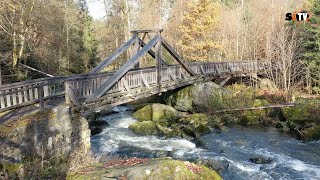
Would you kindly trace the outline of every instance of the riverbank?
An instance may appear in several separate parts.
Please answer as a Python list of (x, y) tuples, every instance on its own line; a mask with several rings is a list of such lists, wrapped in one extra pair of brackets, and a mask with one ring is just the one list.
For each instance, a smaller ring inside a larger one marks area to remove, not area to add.
[[(320, 98), (312, 98), (308, 99), (299, 97), (295, 97), (294, 103), (285, 101), (285, 97), (282, 93), (256, 89), (246, 86), (237, 84), (222, 88), (211, 82), (197, 84), (187, 87), (175, 92), (170, 92), (165, 94), (160, 98), (155, 98), (154, 102), (161, 102), (159, 103), (152, 103), (140, 102), (131, 104), (135, 107), (134, 117), (140, 121), (130, 126), (130, 129), (139, 134), (150, 135), (162, 135), (168, 137), (182, 137), (187, 139), (197, 137), (207, 133), (211, 130), (222, 130), (226, 127), (236, 124), (245, 125), (255, 125), (257, 124), (274, 127), (280, 131), (293, 136), (300, 140), (305, 141), (316, 140), (320, 139), (320, 109)], [(280, 107), (266, 108), (257, 108), (260, 107), (271, 107), (276, 104)], [(286, 107), (288, 103), (291, 105)]]
[(130, 159), (134, 157), (141, 158), (161, 158), (170, 157), (177, 160), (193, 162), (197, 164), (202, 164), (214, 170), (218, 173), (225, 179), (257, 179), (278, 179), (285, 178), (289, 179), (306, 178), (315, 178), (319, 176), (320, 168), (320, 155), (318, 149), (320, 146), (320, 141), (302, 142), (290, 136), (279, 131), (273, 127), (268, 127), (261, 125), (240, 125), (236, 124), (228, 126), (222, 131), (213, 131), (197, 138), (193, 140), (189, 140), (177, 137), (169, 138), (159, 135), (139, 135), (127, 128), (132, 124), (139, 121), (133, 117), (132, 108), (127, 106), (120, 106), (113, 109), (118, 113), (100, 117), (100, 120), (108, 122), (110, 126), (104, 128), (100, 134), (94, 135), (91, 139), (92, 149), (95, 159), (99, 159), (103, 162), (109, 162), (110, 158)]

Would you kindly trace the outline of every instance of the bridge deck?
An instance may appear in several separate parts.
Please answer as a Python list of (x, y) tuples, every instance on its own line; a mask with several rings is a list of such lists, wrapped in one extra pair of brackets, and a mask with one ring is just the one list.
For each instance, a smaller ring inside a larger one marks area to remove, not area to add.
[[(84, 74), (65, 77), (55, 77), (38, 79), (4, 85), (0, 87), (0, 112), (22, 107), (43, 102), (47, 100), (66, 96), (66, 101), (71, 101), (75, 104), (88, 107), (90, 109), (96, 109), (103, 104), (108, 106), (112, 106), (121, 104), (162, 92), (195, 83), (201, 81), (204, 77), (211, 78), (216, 78), (220, 76), (224, 76), (243, 75), (251, 73), (262, 73), (265, 69), (263, 64), (255, 62), (220, 62), (216, 63), (192, 63), (187, 65), (197, 76), (190, 76), (181, 65), (166, 66), (162, 68), (162, 82), (160, 87), (157, 82), (157, 77), (156, 68), (150, 68), (131, 70), (125, 75), (101, 97), (88, 102), (85, 101), (87, 97), (95, 93), (98, 88), (102, 83), (107, 81), (115, 72), (105, 72), (94, 74)], [(65, 94), (70, 88), (74, 94), (74, 97)]]

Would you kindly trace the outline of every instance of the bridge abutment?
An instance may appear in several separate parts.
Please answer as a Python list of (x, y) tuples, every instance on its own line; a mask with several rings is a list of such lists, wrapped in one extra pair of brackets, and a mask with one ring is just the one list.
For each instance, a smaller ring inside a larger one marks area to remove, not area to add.
[[(87, 120), (83, 118), (81, 113), (73, 110), (65, 105), (61, 105), (49, 110), (35, 113), (22, 117), (18, 120), (17, 120), (0, 125), (0, 148), (1, 156), (0, 161), (3, 167), (9, 171), (16, 171), (18, 175), (24, 178), (30, 175), (30, 171), (41, 171), (41, 169), (45, 169), (49, 162), (53, 160), (56, 162), (61, 162), (70, 166), (76, 161), (82, 161), (89, 157), (90, 151), (90, 132)], [(36, 163), (34, 167), (29, 167), (31, 161)], [(28, 160), (29, 165), (23, 163)]]

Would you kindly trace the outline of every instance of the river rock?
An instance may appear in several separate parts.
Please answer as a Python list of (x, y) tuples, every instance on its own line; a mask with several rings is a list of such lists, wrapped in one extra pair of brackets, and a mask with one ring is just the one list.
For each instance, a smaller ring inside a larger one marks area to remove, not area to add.
[(188, 135), (192, 137), (198, 137), (211, 132), (211, 130), (209, 127), (209, 120), (207, 115), (206, 114), (196, 113), (197, 114), (192, 114), (191, 116), (184, 118), (180, 119), (179, 122), (185, 125), (186, 125), (183, 129), (184, 132)]
[(177, 119), (178, 115), (177, 111), (172, 107), (167, 105), (155, 103), (157, 104), (154, 104), (148, 105), (140, 109), (133, 113), (133, 116), (140, 121), (152, 121), (163, 126), (168, 126)]
[[(261, 121), (262, 121), (267, 117), (269, 110), (264, 109), (260, 109), (258, 110), (250, 110), (245, 112), (243, 117), (241, 118), (240, 123), (244, 125), (249, 124), (258, 124), (260, 120)], [(268, 101), (267, 101), (263, 99), (255, 99), (252, 106), (254, 107), (265, 106), (269, 104)]]
[(163, 126), (159, 125), (161, 124), (156, 124), (156, 126), (160, 133), (162, 135), (169, 138), (175, 137), (179, 137), (183, 136), (181, 135), (181, 131), (179, 127), (175, 124), (170, 127), (170, 128)]
[(198, 83), (187, 87), (180, 90), (179, 91), (172, 94), (167, 95), (165, 99), (166, 103), (171, 106), (175, 108), (176, 110), (181, 111), (187, 112), (188, 111), (195, 111), (194, 107), (206, 107), (208, 104), (208, 99), (210, 99), (213, 95), (214, 94), (220, 96), (223, 89), (219, 86), (216, 84), (212, 82), (206, 82), (202, 83)]
[(91, 131), (91, 135), (95, 135), (101, 133), (105, 127), (109, 126), (109, 124), (105, 121), (100, 120), (97, 120), (89, 122), (89, 127)]
[[(214, 171), (202, 165), (199, 165), (185, 161), (175, 160), (167, 158), (163, 158), (161, 159), (150, 159), (150, 161), (142, 164), (137, 165), (125, 166), (110, 168), (106, 168), (102, 165), (98, 166), (87, 167), (79, 172), (75, 172), (69, 173), (67, 179), (111, 179), (127, 179), (136, 180), (147, 179), (151, 180), (156, 179), (169, 179), (173, 180), (188, 179), (202, 179), (219, 180), (223, 179)], [(87, 173), (81, 173), (85, 171)]]
[(228, 169), (229, 165), (229, 162), (226, 160), (222, 160), (206, 159), (198, 159), (195, 162), (196, 164), (200, 164), (205, 166), (220, 173)]
[(251, 163), (260, 164), (268, 164), (272, 163), (272, 162), (271, 158), (257, 157), (253, 158), (250, 158), (249, 161), (253, 162)]
[(159, 135), (159, 133), (158, 128), (157, 128), (155, 123), (152, 121), (143, 121), (141, 122), (136, 122), (130, 125), (129, 124), (129, 129), (130, 129), (134, 132), (138, 134), (147, 135)]

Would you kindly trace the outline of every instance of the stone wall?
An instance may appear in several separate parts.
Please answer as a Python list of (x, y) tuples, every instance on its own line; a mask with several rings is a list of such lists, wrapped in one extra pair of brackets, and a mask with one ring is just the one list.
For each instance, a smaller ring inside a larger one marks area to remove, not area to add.
[(0, 125), (0, 164), (21, 164), (26, 159), (40, 158), (41, 159), (50, 159), (54, 158), (61, 159), (68, 159), (73, 154), (77, 154), (77, 157), (84, 157), (89, 156), (90, 150), (90, 132), (87, 120), (83, 118), (79, 112), (72, 111), (70, 108), (64, 105), (60, 105), (44, 112), (39, 112), (28, 115), (16, 120)]

